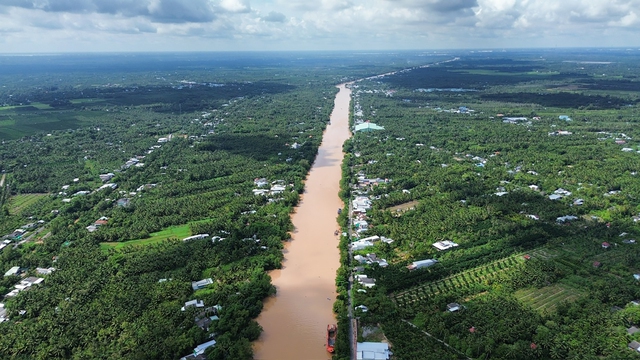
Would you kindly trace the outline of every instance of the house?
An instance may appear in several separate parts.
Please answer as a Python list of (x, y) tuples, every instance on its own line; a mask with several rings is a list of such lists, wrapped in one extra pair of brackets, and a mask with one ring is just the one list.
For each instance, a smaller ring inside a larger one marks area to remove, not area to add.
[(204, 355), (205, 350), (210, 347), (215, 346), (216, 342), (217, 341), (213, 340), (210, 341), (199, 345), (194, 348), (193, 354), (188, 355), (181, 358), (180, 360), (203, 360), (207, 358)]
[(598, 268), (602, 265), (601, 264), (599, 261), (594, 261), (593, 263), (593, 267)]
[(4, 322), (9, 320), (6, 314), (6, 310), (3, 303), (0, 303), (0, 323)]
[(100, 174), (99, 177), (103, 182), (109, 181), (111, 179), (116, 175), (113, 173), (108, 173), (106, 174)]
[(393, 243), (394, 241), (393, 239), (387, 238), (383, 236), (381, 238), (382, 243), (383, 242), (389, 244)]
[(37, 267), (36, 270), (37, 273), (43, 275), (48, 275), (52, 273), (52, 272), (56, 270), (56, 269), (52, 267), (46, 268), (41, 268)]
[(634, 279), (638, 281), (640, 281), (640, 274), (633, 274)]
[(275, 184), (277, 185), (273, 185), (270, 189), (271, 194), (279, 194), (285, 191), (286, 187), (287, 186), (281, 185)]
[(104, 217), (101, 218), (95, 221), (93, 225), (98, 226), (107, 225), (108, 223), (108, 218)]
[(203, 309), (200, 313), (195, 316), (194, 320), (197, 326), (203, 330), (208, 331), (210, 324), (214, 321), (219, 320), (219, 310), (222, 308), (219, 304), (214, 306)]
[(451, 248), (459, 246), (457, 243), (447, 240), (442, 240), (444, 241), (439, 241), (433, 244), (432, 245), (440, 251), (446, 250)]
[(578, 219), (576, 216), (570, 215), (564, 215), (566, 216), (558, 217), (556, 220), (557, 223), (566, 223), (564, 222), (572, 221)]
[(601, 246), (603, 247), (601, 248), (607, 249), (611, 246), (608, 242), (602, 242)]
[(364, 196), (358, 196), (352, 201), (353, 209), (354, 212), (365, 212), (371, 208), (372, 203), (370, 199), (368, 197)]
[(199, 234), (191, 236), (190, 236), (183, 239), (184, 243), (185, 242), (193, 240), (197, 240), (204, 239), (209, 237), (209, 234)]
[(11, 268), (4, 274), (4, 277), (13, 276), (17, 276), (22, 272), (20, 267), (19, 266), (15, 266)]
[(358, 305), (360, 306), (355, 306), (355, 309), (362, 311), (364, 313), (366, 313), (368, 311), (368, 307), (364, 305)]
[(556, 194), (552, 194), (547, 197), (551, 200), (558, 200), (562, 198), (562, 196)]
[(460, 310), (461, 309), (461, 305), (457, 303), (453, 302), (455, 303), (451, 303), (447, 304), (447, 311), (451, 312), (455, 312)]
[(211, 278), (208, 278), (192, 282), (192, 287), (194, 291), (197, 290), (202, 289), (209, 285), (213, 283), (213, 281)]
[(372, 123), (368, 121), (363, 123), (362, 123), (355, 126), (355, 132), (371, 132), (377, 130), (384, 130), (384, 127), (376, 125), (375, 123)]
[(582, 199), (576, 199), (573, 203), (573, 205), (580, 206), (584, 204), (584, 200)]
[(536, 185), (529, 185), (529, 188), (534, 191), (538, 191), (539, 189), (540, 188)]
[(367, 231), (369, 228), (368, 222), (365, 220), (358, 220), (353, 223), (356, 228), (356, 230), (358, 233)]
[(360, 240), (353, 242), (350, 244), (352, 251), (355, 251), (364, 249), (371, 246), (374, 246), (373, 242), (367, 241)]
[(96, 190), (100, 191), (98, 190), (103, 190), (108, 188), (112, 189), (116, 189), (117, 188), (117, 184), (113, 183), (108, 183), (103, 185)]
[(27, 286), (28, 287), (42, 283), (44, 280), (44, 278), (32, 277), (28, 277), (24, 279), (20, 282), (20, 283)]
[(627, 333), (628, 335), (632, 335), (640, 331), (637, 327), (633, 326), (629, 328), (627, 328)]
[(532, 214), (530, 214), (526, 216), (532, 219), (537, 221), (538, 219), (539, 221), (539, 216)]
[(554, 193), (555, 194), (562, 196), (570, 196), (572, 193), (569, 191), (562, 188), (559, 188), (555, 190)]
[(530, 260), (532, 257), (530, 255), (526, 254), (522, 257), (526, 260)]
[(375, 286), (375, 279), (371, 278), (368, 278), (367, 275), (361, 274), (357, 274), (359, 275), (355, 275), (355, 277), (358, 283), (365, 287), (370, 288)]
[(356, 348), (356, 360), (387, 360), (392, 354), (389, 350), (389, 346), (387, 343), (377, 342), (358, 342)]
[(204, 302), (201, 300), (190, 300), (192, 301), (187, 301), (181, 309), (181, 311), (185, 311), (188, 308), (192, 307), (199, 308), (203, 308), (204, 306)]
[(255, 186), (259, 187), (263, 187), (268, 185), (269, 183), (267, 179), (265, 178), (255, 178), (254, 181)]
[(362, 264), (364, 263), (371, 264), (376, 263), (381, 267), (386, 267), (389, 265), (385, 259), (381, 259), (377, 258), (376, 254), (372, 253), (371, 254), (367, 254), (366, 257), (361, 255), (355, 255), (354, 258), (357, 261)]
[(410, 270), (413, 270), (428, 267), (435, 265), (438, 261), (434, 259), (424, 259), (426, 260), (415, 261), (410, 265), (406, 267)]
[(571, 121), (571, 118), (569, 116), (565, 115), (560, 115), (558, 118), (561, 120), (567, 121)]
[(640, 352), (640, 343), (636, 341), (632, 341), (632, 342), (628, 344), (628, 346), (629, 348), (634, 350)]
[(130, 204), (130, 199), (126, 198), (120, 198), (122, 199), (118, 199), (116, 203), (118, 207), (128, 207)]

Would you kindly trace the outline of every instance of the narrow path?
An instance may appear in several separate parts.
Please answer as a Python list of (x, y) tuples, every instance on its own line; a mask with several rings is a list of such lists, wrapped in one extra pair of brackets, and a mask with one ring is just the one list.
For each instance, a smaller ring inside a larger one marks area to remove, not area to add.
[(3, 174), (1, 179), (0, 180), (0, 189), (3, 185), (4, 186), (6, 176), (6, 172), (5, 174)]

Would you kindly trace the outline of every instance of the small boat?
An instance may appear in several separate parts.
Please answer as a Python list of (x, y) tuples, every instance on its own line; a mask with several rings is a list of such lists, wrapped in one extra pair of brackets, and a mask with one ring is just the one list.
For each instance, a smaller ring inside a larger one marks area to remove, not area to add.
[(329, 324), (327, 327), (327, 350), (329, 353), (333, 353), (335, 349), (334, 350), (336, 340), (337, 332), (337, 326), (334, 324)]
[(342, 211), (342, 210), (340, 207), (337, 211), (338, 215), (340, 215)]
[(337, 230), (334, 231), (334, 236), (337, 236), (339, 233), (339, 231)]

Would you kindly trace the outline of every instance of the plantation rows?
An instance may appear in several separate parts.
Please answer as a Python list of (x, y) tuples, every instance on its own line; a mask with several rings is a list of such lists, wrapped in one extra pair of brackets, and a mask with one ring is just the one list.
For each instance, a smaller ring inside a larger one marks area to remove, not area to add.
[(495, 261), (482, 266), (471, 269), (434, 282), (425, 283), (404, 291), (398, 293), (392, 296), (395, 302), (400, 306), (426, 299), (431, 296), (450, 292), (454, 290), (462, 290), (478, 284), (481, 284), (496, 277), (500, 273), (505, 271), (511, 269), (522, 262), (522, 255), (520, 254)]

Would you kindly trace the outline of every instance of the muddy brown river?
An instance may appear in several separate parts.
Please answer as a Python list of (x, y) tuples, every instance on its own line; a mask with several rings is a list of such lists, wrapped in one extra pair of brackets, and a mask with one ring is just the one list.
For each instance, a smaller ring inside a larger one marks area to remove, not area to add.
[(292, 216), (292, 221), (295, 228), (291, 240), (285, 245), (283, 269), (270, 272), (273, 283), (277, 289), (277, 294), (265, 301), (265, 307), (257, 320), (264, 330), (259, 340), (254, 343), (254, 358), (260, 360), (311, 360), (332, 358), (325, 348), (327, 325), (336, 322), (332, 309), (336, 297), (335, 278), (339, 262), (338, 237), (333, 234), (338, 227), (336, 219), (338, 209), (344, 205), (338, 195), (341, 176), (341, 164), (343, 159), (342, 146), (345, 140), (350, 137), (348, 118), (351, 91), (343, 84), (338, 86), (339, 92), (336, 96), (333, 110), (315, 161), (305, 183), (305, 189), (300, 202)]

